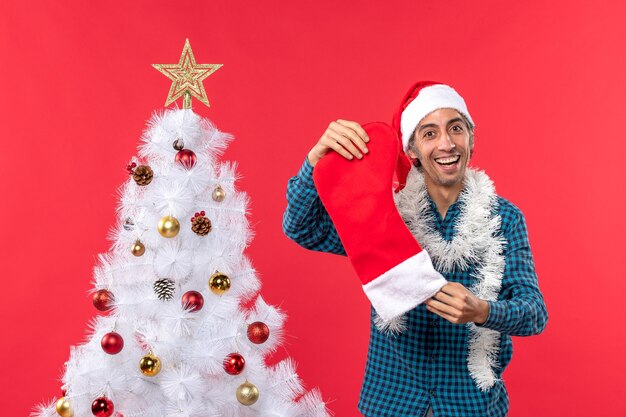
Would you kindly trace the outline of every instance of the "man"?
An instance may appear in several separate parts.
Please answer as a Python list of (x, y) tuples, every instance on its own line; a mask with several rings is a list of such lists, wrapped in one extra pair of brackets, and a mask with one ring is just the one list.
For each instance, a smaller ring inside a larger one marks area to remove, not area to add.
[[(382, 323), (373, 307), (371, 313), (372, 322), (366, 370), (358, 408), (365, 416), (487, 416), (502, 417), (508, 413), (509, 399), (501, 376), (512, 357), (511, 336), (528, 336), (542, 333), (549, 317), (538, 285), (524, 217), (516, 206), (496, 194), (492, 183), (485, 173), (467, 167), (474, 148), (474, 124), (463, 98), (449, 86), (430, 81), (415, 83), (403, 98), (393, 122), (403, 149), (396, 172), (399, 184), (394, 201), (404, 221), (415, 238), (428, 253), (434, 268), (444, 278), (442, 286), (423, 302), (403, 314), (403, 330), (391, 332)], [(297, 176), (290, 178), (287, 193), (288, 205), (282, 222), (285, 235), (307, 249), (347, 255), (337, 231), (318, 195), (312, 173), (317, 162), (331, 151), (355, 162), (369, 157), (367, 143), (373, 140), (357, 122), (338, 120), (331, 124), (308, 154)], [(412, 285), (421, 281), (417, 275)]]

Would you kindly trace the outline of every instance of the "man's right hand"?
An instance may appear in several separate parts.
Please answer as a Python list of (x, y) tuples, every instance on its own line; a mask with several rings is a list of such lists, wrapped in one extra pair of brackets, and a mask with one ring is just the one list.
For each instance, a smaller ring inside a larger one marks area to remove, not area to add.
[(316, 144), (311, 150), (308, 155), (309, 163), (313, 166), (326, 154), (331, 151), (335, 151), (347, 159), (352, 159), (356, 156), (360, 160), (368, 151), (366, 144), (370, 140), (367, 134), (360, 124), (356, 122), (339, 119), (330, 123), (327, 129)]

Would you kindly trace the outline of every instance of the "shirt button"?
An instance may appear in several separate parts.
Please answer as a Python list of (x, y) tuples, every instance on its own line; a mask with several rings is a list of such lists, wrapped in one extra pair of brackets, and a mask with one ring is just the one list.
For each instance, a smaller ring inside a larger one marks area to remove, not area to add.
[(432, 354), (430, 358), (431, 361), (435, 361), (437, 358), (437, 354)]
[(429, 390), (430, 395), (434, 397), (435, 395), (436, 397), (436, 393), (434, 389), (430, 389), (432, 390)]

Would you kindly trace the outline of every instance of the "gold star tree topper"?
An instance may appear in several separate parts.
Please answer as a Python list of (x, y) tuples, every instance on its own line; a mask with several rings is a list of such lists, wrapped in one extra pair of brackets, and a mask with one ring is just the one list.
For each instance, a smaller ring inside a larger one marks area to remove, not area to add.
[(181, 97), (183, 97), (183, 108), (187, 109), (191, 109), (191, 97), (194, 97), (209, 107), (210, 106), (202, 81), (222, 66), (224, 64), (197, 64), (188, 39), (187, 38), (178, 64), (152, 64), (156, 69), (172, 80), (172, 82), (165, 105), (167, 106)]

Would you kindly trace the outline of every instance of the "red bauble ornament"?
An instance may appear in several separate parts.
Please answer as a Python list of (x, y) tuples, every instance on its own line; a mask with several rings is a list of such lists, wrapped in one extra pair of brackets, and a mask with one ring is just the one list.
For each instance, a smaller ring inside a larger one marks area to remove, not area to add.
[(133, 162), (126, 167), (128, 173), (131, 174), (133, 173), (135, 167), (137, 166), (136, 162)]
[(106, 397), (102, 396), (94, 400), (91, 407), (94, 416), (99, 417), (109, 417), (113, 414), (114, 410), (114, 405), (112, 401)]
[(247, 336), (251, 342), (257, 344), (261, 344), (265, 342), (269, 337), (270, 331), (268, 326), (262, 322), (258, 321), (249, 325), (247, 331)]
[(181, 164), (187, 169), (192, 168), (196, 163), (196, 156), (194, 152), (188, 149), (183, 149), (178, 151), (175, 158), (176, 162)]
[(192, 290), (185, 293), (182, 297), (182, 304), (184, 308), (193, 312), (199, 311), (203, 307), (204, 301), (202, 294), (197, 291)]
[(224, 369), (228, 374), (232, 375), (236, 375), (240, 374), (243, 370), (245, 365), (245, 361), (242, 355), (238, 353), (230, 353), (224, 360)]
[(92, 300), (93, 304), (96, 309), (100, 311), (105, 312), (111, 309), (111, 304), (113, 300), (113, 294), (109, 291), (105, 289), (101, 289), (94, 293)]
[(119, 353), (123, 349), (124, 343), (123, 339), (121, 335), (115, 332), (109, 332), (102, 337), (101, 342), (102, 349), (107, 353), (112, 355)]

